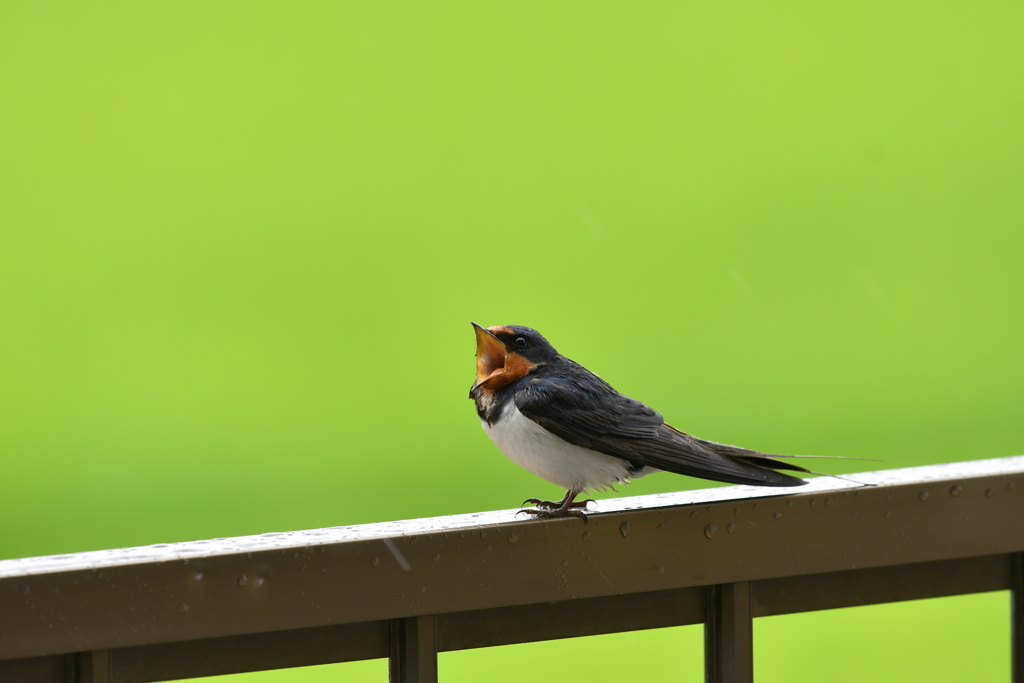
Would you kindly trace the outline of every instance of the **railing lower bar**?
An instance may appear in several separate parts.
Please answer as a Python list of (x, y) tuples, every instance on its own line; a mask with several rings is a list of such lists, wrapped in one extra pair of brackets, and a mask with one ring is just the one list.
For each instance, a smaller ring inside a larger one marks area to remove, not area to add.
[(391, 643), (389, 659), (389, 683), (438, 683), (436, 617), (433, 615), (391, 620)]
[(708, 586), (705, 628), (705, 683), (753, 683), (753, 620), (750, 581)]
[[(309, 666), (388, 657), (389, 637), (388, 621), (378, 621), (213, 638), (121, 648), (113, 650), (115, 683), (152, 683), (156, 681), (173, 681), (197, 677), (232, 674), (304, 666)], [(3, 673), (3, 662), (0, 662), (0, 682), (6, 683)]]
[(76, 683), (77, 674), (76, 655), (57, 655), (9, 660), (0, 660), (0, 681), (16, 683)]
[(704, 587), (682, 589), (591, 598), (437, 615), (438, 650), (442, 652), (639, 630), (699, 624), (705, 620)]
[(1012, 588), (1011, 554), (955, 559), (809, 575), (800, 575), (753, 582), (753, 611), (755, 617), (771, 616), (850, 607), (1004, 590)]

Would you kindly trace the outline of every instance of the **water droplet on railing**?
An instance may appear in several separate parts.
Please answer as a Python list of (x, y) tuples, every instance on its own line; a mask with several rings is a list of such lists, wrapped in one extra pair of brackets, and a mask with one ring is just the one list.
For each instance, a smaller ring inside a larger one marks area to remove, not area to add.
[(245, 574), (241, 574), (238, 578), (237, 582), (239, 586), (243, 586), (247, 585), (248, 581), (248, 579), (246, 575)]
[(774, 516), (777, 519), (781, 519), (783, 515), (781, 514), (783, 513), (776, 512), (775, 511)]
[(729, 534), (733, 534), (737, 528), (735, 524), (730, 522), (726, 526), (727, 531)]
[(985, 495), (988, 499), (989, 498), (993, 497), (995, 495), (995, 491), (993, 488), (989, 488), (985, 490)]
[(179, 604), (178, 611), (183, 613), (189, 611), (189, 606), (185, 603)]
[(589, 540), (591, 536), (591, 531), (587, 530), (582, 533), (581, 537), (583, 541)]
[(513, 544), (517, 542), (518, 538), (515, 533), (509, 533), (507, 537), (508, 543)]
[(708, 539), (712, 539), (715, 535), (716, 529), (715, 525), (708, 523), (704, 528), (703, 533)]
[(441, 558), (441, 557), (440, 553), (435, 553), (431, 558), (433, 562), (439, 562)]
[(660, 523), (656, 525), (656, 530), (662, 530), (666, 527), (665, 526), (664, 522), (658, 522)]
[(627, 520), (621, 523), (619, 527), (619, 531), (623, 538), (627, 538), (630, 534), (631, 530), (631, 522)]
[(921, 502), (925, 502), (929, 500), (930, 496), (930, 495), (927, 491), (923, 491), (919, 494), (919, 498)]
[(202, 580), (204, 577), (204, 572), (200, 570), (198, 570), (193, 573), (193, 576), (194, 580)]
[(690, 518), (693, 518), (697, 516), (697, 510), (692, 510), (690, 513)]
[(962, 487), (959, 485), (953, 485), (949, 490), (949, 496), (956, 497), (960, 495), (962, 491)]
[(378, 557), (374, 556), (371, 560), (371, 565), (375, 567), (379, 566), (380, 564), (380, 560)]

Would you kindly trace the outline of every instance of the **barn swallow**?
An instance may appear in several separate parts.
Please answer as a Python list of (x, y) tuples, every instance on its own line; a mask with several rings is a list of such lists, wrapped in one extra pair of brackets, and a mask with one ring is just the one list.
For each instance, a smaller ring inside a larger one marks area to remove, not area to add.
[(538, 331), (519, 325), (484, 327), (472, 322), (476, 335), (476, 380), (469, 391), (485, 431), (504, 456), (534, 474), (568, 490), (559, 502), (527, 499), (537, 507), (522, 511), (540, 518), (581, 517), (588, 501), (573, 502), (584, 491), (599, 490), (661, 471), (736, 484), (785, 487), (804, 485), (806, 480), (779, 471), (810, 472), (801, 467), (774, 459), (780, 456), (704, 440), (678, 430), (665, 423), (661, 414), (644, 404), (619, 393), (605, 381), (577, 363), (559, 354)]

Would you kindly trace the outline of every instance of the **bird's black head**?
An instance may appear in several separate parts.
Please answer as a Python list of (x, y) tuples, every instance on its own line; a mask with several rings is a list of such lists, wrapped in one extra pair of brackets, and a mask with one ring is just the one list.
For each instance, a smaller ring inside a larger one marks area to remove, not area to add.
[(489, 332), (504, 344), (508, 351), (512, 351), (534, 362), (542, 362), (558, 354), (552, 346), (539, 332), (529, 327), (518, 325), (507, 325), (488, 328)]
[(533, 369), (550, 361), (558, 356), (557, 352), (541, 334), (532, 328), (518, 325), (497, 326), (486, 328), (473, 323), (477, 339), (477, 379), (472, 388), (487, 384), (490, 391), (496, 390), (529, 374)]

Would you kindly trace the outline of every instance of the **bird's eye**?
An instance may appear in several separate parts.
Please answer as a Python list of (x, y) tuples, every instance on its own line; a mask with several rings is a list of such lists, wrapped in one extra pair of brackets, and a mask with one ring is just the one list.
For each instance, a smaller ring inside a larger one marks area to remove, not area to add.
[(524, 348), (528, 346), (527, 340), (523, 337), (517, 337), (514, 341), (515, 346), (520, 348)]

